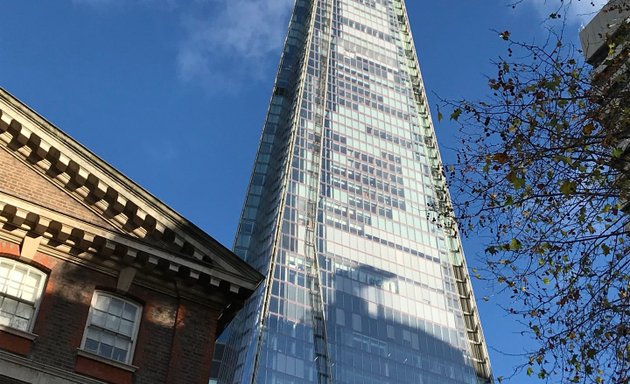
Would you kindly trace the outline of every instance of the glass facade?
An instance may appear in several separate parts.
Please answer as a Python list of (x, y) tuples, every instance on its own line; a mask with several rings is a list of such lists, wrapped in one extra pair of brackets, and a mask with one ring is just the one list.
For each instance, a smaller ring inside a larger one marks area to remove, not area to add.
[(296, 0), (234, 247), (236, 253), (268, 277), (222, 336), (221, 363), (215, 365), (218, 383), (437, 383), (467, 384), (491, 382), (489, 363), (455, 225), (437, 212), (450, 204), (403, 0)]

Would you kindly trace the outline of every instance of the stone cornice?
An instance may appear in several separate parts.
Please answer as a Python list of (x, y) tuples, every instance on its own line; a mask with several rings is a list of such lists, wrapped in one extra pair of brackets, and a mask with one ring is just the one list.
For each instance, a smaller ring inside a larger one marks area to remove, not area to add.
[[(46, 209), (30, 205), (31, 210), (23, 208), (29, 205), (24, 201), (11, 200), (9, 195), (3, 195), (2, 219), (32, 224), (37, 217), (37, 223), (32, 230), (59, 237), (63, 240), (76, 239), (83, 244), (105, 253), (123, 252), (125, 257), (135, 257), (134, 252), (144, 255), (156, 254), (146, 259), (148, 263), (156, 263), (156, 257), (176, 271), (183, 267), (195, 279), (197, 274), (229, 282), (231, 287), (242, 287), (252, 291), (262, 277), (252, 268), (219, 243), (102, 160), (5, 91), (0, 88), (0, 144), (4, 144), (15, 156), (120, 230), (120, 234), (85, 223), (77, 223), (75, 219), (63, 220), (59, 217), (55, 218), (52, 211), (41, 214)], [(114, 242), (115, 237), (119, 237), (118, 243)]]
[(54, 244), (56, 249), (65, 248), (68, 253), (77, 254), (85, 253), (101, 258), (108, 258), (137, 266), (149, 270), (157, 268), (166, 271), (183, 279), (217, 287), (223, 286), (232, 293), (238, 293), (241, 288), (251, 291), (257, 286), (259, 280), (245, 280), (240, 274), (225, 270), (218, 265), (196, 260), (168, 249), (161, 248), (133, 237), (91, 224), (4, 193), (0, 192), (0, 222), (31, 235), (41, 236)]
[(27, 358), (23, 357), (4, 351), (0, 351), (0, 371), (4, 375), (24, 382), (29, 381), (34, 377), (39, 377), (42, 381), (38, 382), (47, 382), (61, 384), (73, 384), (77, 383), (86, 384), (104, 384), (104, 382), (84, 376), (69, 372), (58, 367), (37, 362)]

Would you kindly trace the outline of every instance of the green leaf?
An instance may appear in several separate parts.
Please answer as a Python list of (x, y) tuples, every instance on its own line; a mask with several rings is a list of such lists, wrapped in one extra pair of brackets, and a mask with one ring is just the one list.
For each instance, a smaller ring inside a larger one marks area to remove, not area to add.
[(526, 372), (528, 376), (531, 376), (533, 373), (533, 369), (531, 366), (527, 368), (527, 372)]
[(518, 190), (524, 187), (525, 185), (525, 180), (524, 178), (516, 177), (513, 182), (513, 185), (516, 190)]
[(530, 327), (534, 332), (536, 336), (539, 336), (540, 334), (540, 330), (539, 326), (535, 325), (533, 325)]
[(566, 180), (561, 184), (560, 188), (560, 192), (564, 194), (565, 195), (569, 195), (575, 192), (576, 188), (576, 184), (574, 182), (567, 180)]
[(525, 179), (521, 177), (520, 176), (519, 174), (513, 171), (511, 171), (506, 175), (506, 179), (511, 182), (515, 190), (519, 190), (525, 186)]
[(443, 117), (443, 113), (442, 115), (441, 111), (438, 110), (438, 112), (437, 117), (438, 121), (442, 121)]
[(493, 155), (493, 160), (497, 162), (502, 164), (507, 162), (509, 159), (508, 155), (504, 152), (500, 153), (497, 153)]
[(450, 119), (456, 121), (457, 121), (459, 117), (461, 114), (462, 110), (459, 108), (458, 108), (454, 110), (450, 116)]
[(510, 243), (509, 246), (509, 250), (513, 251), (517, 251), (521, 249), (522, 248), (522, 244), (521, 243), (518, 239), (514, 238), (513, 238)]
[(546, 285), (549, 285), (550, 281), (548, 277), (544, 277), (543, 279), (543, 283)]
[(582, 132), (586, 135), (590, 135), (593, 131), (595, 127), (594, 127), (593, 123), (589, 123), (583, 127)]

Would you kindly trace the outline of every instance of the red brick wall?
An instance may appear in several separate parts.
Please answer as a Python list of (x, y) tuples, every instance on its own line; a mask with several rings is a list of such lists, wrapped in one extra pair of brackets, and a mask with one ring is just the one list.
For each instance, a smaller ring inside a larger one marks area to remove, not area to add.
[(133, 372), (87, 357), (79, 355), (76, 360), (75, 371), (80, 374), (118, 384), (133, 384)]
[(16, 256), (16, 257), (20, 255), (19, 246), (16, 244), (9, 242), (0, 240), (0, 254), (4, 254)]
[[(127, 297), (140, 302), (144, 307), (132, 365), (139, 367), (134, 374), (133, 382), (137, 384), (172, 383), (207, 383), (210, 369), (218, 313), (192, 301), (184, 300), (133, 284)], [(117, 279), (102, 273), (37, 252), (33, 260), (35, 266), (47, 268), (50, 272), (33, 331), (38, 336), (33, 344), (29, 358), (48, 365), (74, 372), (77, 362), (76, 351), (80, 346), (94, 289), (115, 290)], [(170, 285), (166, 280), (163, 285), (167, 290)]]
[(76, 357), (76, 350), (80, 345), (95, 284), (111, 285), (116, 283), (114, 279), (70, 263), (54, 260), (43, 260), (46, 256), (40, 254), (35, 259), (46, 265), (53, 264), (47, 283), (33, 332), (39, 336), (32, 349), (31, 357), (40, 362), (73, 371)]
[(134, 355), (133, 365), (140, 367), (136, 375), (135, 384), (165, 383), (168, 372), (168, 366), (174, 334), (174, 329), (177, 306), (177, 299), (146, 290), (133, 285), (129, 293), (144, 301), (143, 314)]
[(204, 340), (215, 340), (217, 314), (209, 309), (200, 306), (190, 301), (180, 300), (177, 318), (176, 332), (169, 369), (168, 383), (207, 383), (211, 368), (214, 343), (205, 343)]
[(108, 228), (112, 228), (111, 225), (99, 217), (93, 212), (82, 204), (74, 199), (51, 182), (8, 153), (6, 149), (2, 147), (0, 149), (0, 190), (7, 193), (37, 204), (48, 207), (71, 216)]

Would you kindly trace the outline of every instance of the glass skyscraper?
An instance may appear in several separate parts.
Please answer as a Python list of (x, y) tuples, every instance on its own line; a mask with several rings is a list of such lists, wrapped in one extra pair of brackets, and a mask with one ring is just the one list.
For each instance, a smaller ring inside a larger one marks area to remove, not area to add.
[(438, 213), (450, 204), (423, 85), (403, 0), (296, 0), (234, 246), (236, 253), (268, 277), (224, 334), (218, 378), (219, 383), (345, 383), (473, 384), (492, 382), (488, 358), (455, 223)]

